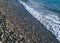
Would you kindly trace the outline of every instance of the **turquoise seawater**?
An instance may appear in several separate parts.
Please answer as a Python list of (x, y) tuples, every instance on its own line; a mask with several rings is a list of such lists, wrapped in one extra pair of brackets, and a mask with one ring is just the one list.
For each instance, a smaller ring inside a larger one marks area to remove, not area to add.
[(60, 12), (60, 0), (32, 0), (38, 3), (41, 3), (46, 5), (53, 9), (59, 10)]

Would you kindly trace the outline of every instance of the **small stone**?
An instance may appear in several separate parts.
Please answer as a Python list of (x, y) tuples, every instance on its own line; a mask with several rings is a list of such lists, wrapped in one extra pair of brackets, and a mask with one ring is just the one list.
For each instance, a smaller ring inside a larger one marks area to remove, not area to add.
[(2, 13), (1, 11), (0, 14)]
[(2, 43), (1, 41), (0, 43)]

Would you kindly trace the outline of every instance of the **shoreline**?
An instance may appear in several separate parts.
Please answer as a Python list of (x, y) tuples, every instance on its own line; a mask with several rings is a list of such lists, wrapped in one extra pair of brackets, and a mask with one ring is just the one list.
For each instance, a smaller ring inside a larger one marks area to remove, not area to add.
[[(34, 19), (35, 20), (37, 18), (34, 18), (30, 13), (27, 13), (31, 15), (31, 17), (33, 17)], [(28, 12), (24, 7), (25, 6), (22, 6), (24, 9), (25, 10)], [(42, 24), (37, 20), (42, 26), (43, 24)], [(55, 38), (57, 38), (53, 35), (51, 35)], [(52, 34), (50, 31), (49, 32)], [(19, 4), (20, 4), (20, 3), (19, 2)], [(43, 26), (43, 27), (44, 27), (45, 26)], [(57, 40), (58, 39), (56, 39), (56, 40)]]
[[(52, 43), (53, 42), (53, 43), (59, 43), (59, 41), (55, 37), (54, 35), (52, 35), (52, 33), (49, 31), (39, 21), (37, 21), (37, 19), (34, 18), (19, 2), (15, 0), (15, 2), (12, 3), (12, 5), (9, 4), (9, 1), (7, 1), (8, 6), (12, 6), (10, 8), (13, 9), (14, 12), (13, 12), (13, 15), (16, 14), (20, 21), (19, 22), (17, 21), (19, 23), (19, 26), (22, 21), (22, 26), (24, 27), (22, 29), (23, 29), (23, 32), (26, 36), (29, 36), (27, 37), (28, 39), (26, 41), (29, 39), (30, 41), (29, 43), (33, 43), (33, 42), (40, 43), (41, 40), (41, 43), (45, 42), (45, 39), (47, 43)], [(39, 37), (40, 41), (38, 40)], [(14, 18), (14, 16), (12, 16)], [(18, 25), (18, 24), (15, 24)], [(16, 19), (15, 20), (16, 21)], [(35, 37), (33, 38), (33, 37)], [(32, 42), (32, 41), (34, 41)], [(7, 16), (7, 15), (6, 16)], [(37, 34), (36, 33), (37, 33)], [(42, 39), (41, 39), (42, 38)], [(31, 40), (30, 39), (31, 39)], [(28, 43), (28, 42), (27, 42)]]

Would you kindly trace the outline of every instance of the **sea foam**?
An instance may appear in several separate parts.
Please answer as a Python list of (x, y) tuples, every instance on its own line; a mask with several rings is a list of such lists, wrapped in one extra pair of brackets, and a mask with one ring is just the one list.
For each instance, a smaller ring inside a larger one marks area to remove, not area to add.
[(44, 16), (45, 12), (41, 11), (39, 12), (33, 8), (29, 5), (24, 2), (20, 1), (19, 1), (25, 8), (29, 13), (39, 21), (51, 32), (52, 32), (52, 34), (56, 36), (56, 40), (57, 38), (60, 42), (60, 20), (58, 16), (56, 15), (54, 14), (56, 13), (51, 12), (47, 13), (49, 15), (45, 15)]

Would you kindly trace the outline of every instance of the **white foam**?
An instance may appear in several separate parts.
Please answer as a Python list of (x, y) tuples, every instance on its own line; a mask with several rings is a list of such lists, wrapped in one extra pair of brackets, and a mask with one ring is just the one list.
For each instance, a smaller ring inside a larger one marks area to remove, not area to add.
[(44, 15), (45, 12), (39, 11), (41, 12), (37, 12), (37, 10), (36, 10), (27, 4), (21, 1), (19, 1), (25, 8), (27, 11), (39, 21), (50, 31), (52, 32), (52, 35), (53, 33), (56, 37), (56, 40), (57, 38), (60, 42), (60, 21), (58, 16), (57, 15), (53, 15), (55, 14), (50, 12), (46, 14), (48, 14), (49, 15)]

